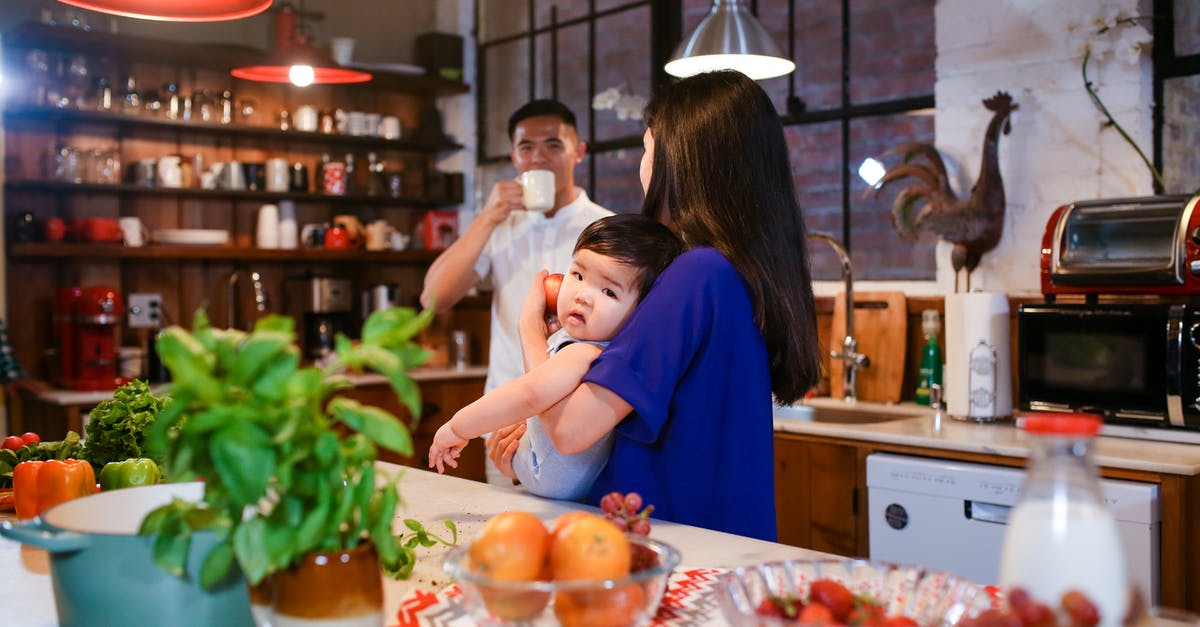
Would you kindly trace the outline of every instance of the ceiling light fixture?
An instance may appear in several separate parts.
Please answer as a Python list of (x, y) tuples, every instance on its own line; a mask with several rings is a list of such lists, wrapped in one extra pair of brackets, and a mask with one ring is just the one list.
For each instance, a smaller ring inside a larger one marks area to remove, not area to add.
[(260, 82), (289, 83), (301, 87), (313, 84), (341, 84), (371, 81), (372, 75), (367, 72), (343, 67), (335, 62), (328, 54), (312, 45), (308, 34), (302, 26), (296, 29), (290, 42), (280, 42), (280, 48), (259, 64), (232, 69), (231, 75), (237, 78)]
[(232, 20), (249, 17), (265, 11), (272, 4), (272, 0), (58, 0), (64, 4), (113, 15), (150, 20), (190, 22), (208, 22)]
[(737, 70), (756, 80), (783, 76), (795, 70), (795, 63), (784, 56), (780, 48), (749, 10), (742, 6), (740, 0), (714, 0), (712, 9), (691, 34), (681, 42), (664, 68), (667, 73), (677, 77), (685, 77), (702, 72), (726, 69)]

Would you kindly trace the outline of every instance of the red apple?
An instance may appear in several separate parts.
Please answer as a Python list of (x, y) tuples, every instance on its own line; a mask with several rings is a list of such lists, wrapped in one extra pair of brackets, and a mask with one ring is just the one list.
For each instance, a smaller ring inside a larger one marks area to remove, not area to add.
[(557, 316), (557, 304), (558, 296), (564, 276), (562, 273), (549, 274), (544, 280), (544, 286), (546, 294), (546, 310), (548, 314)]

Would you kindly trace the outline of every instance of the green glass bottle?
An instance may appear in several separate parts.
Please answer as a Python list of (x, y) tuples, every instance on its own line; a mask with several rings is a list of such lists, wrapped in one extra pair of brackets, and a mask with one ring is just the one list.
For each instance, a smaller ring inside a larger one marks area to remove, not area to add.
[(940, 316), (937, 310), (928, 309), (922, 312), (922, 328), (926, 341), (922, 350), (922, 354), (918, 376), (918, 383), (915, 395), (915, 403), (926, 406), (930, 405), (930, 384), (942, 385), (942, 373), (943, 363), (942, 354), (938, 341), (938, 336), (941, 327)]

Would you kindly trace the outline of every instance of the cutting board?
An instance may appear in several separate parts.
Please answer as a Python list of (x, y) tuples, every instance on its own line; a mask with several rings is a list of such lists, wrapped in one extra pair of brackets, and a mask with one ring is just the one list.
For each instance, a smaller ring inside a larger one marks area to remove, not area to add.
[[(870, 366), (857, 370), (857, 398), (862, 401), (894, 403), (901, 399), (907, 345), (906, 319), (907, 315), (906, 295), (901, 292), (854, 292), (854, 333), (857, 340), (857, 351), (870, 359)], [(840, 351), (845, 334), (846, 318), (844, 293), (840, 292), (835, 300), (830, 346), (831, 350)], [(831, 359), (830, 378), (831, 395), (839, 398), (843, 396), (843, 365), (841, 361)]]

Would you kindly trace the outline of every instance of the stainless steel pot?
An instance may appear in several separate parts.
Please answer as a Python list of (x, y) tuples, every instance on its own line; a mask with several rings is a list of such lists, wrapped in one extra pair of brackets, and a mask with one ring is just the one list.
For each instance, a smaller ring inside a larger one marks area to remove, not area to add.
[(65, 502), (44, 512), (41, 517), (17, 523), (5, 522), (0, 526), (0, 535), (48, 551), (59, 622), (64, 626), (138, 626), (224, 625), (253, 627), (246, 582), (236, 569), (210, 591), (198, 586), (200, 567), (206, 554), (217, 542), (214, 534), (207, 532), (194, 534), (188, 556), (186, 579), (174, 576), (161, 569), (151, 558), (155, 537), (136, 535), (144, 515), (175, 497), (198, 501), (203, 495), (203, 483), (166, 484), (109, 491)]

